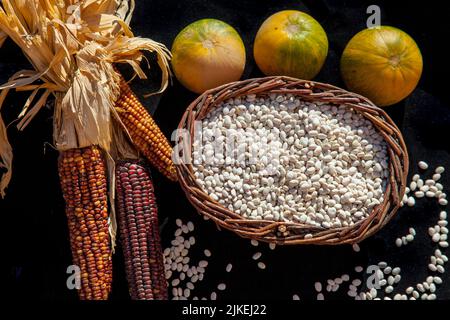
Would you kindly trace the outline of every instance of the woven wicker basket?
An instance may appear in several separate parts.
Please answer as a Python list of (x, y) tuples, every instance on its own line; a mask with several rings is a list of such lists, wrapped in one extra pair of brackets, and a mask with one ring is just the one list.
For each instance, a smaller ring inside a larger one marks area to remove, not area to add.
[[(402, 136), (395, 124), (384, 111), (376, 106), (366, 98), (331, 85), (285, 77), (267, 77), (230, 83), (207, 91), (196, 99), (187, 109), (179, 125), (178, 129), (187, 129), (193, 136), (194, 128), (194, 121), (201, 120), (212, 110), (222, 102), (230, 98), (252, 94), (259, 96), (272, 93), (283, 94), (293, 94), (306, 101), (323, 102), (351, 107), (373, 123), (387, 143), (389, 158), (389, 178), (386, 188), (383, 202), (379, 205), (375, 206), (368, 217), (349, 227), (333, 228), (328, 229), (295, 222), (279, 222), (247, 219), (229, 210), (211, 198), (197, 183), (194, 174), (192, 164), (177, 164), (177, 172), (180, 183), (188, 199), (196, 209), (200, 213), (214, 221), (218, 227), (229, 229), (242, 237), (279, 244), (325, 244), (332, 245), (348, 243), (356, 243), (373, 234), (385, 225), (395, 214), (401, 203), (405, 188), (408, 169), (408, 156), (406, 147)], [(183, 145), (183, 152), (192, 152), (192, 140)], [(178, 134), (178, 143), (182, 142), (183, 138), (182, 134)]]

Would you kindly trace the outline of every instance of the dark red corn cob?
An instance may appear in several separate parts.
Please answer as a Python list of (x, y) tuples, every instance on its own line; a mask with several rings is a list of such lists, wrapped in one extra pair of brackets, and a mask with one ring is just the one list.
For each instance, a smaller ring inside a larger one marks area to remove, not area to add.
[(138, 160), (128, 160), (117, 163), (116, 168), (116, 190), (117, 212), (119, 224), (119, 230), (124, 254), (126, 271), (130, 295), (133, 300), (167, 300), (168, 296), (166, 280), (164, 273), (163, 258), (159, 233), (159, 228), (157, 208), (152, 181), (149, 169)]
[(71, 249), (74, 264), (80, 267), (81, 275), (81, 287), (78, 292), (81, 300), (106, 300), (111, 290), (112, 278), (111, 246), (109, 237), (108, 210), (108, 201), (106, 167), (101, 150), (95, 146), (78, 149), (72, 149), (61, 152), (58, 164), (59, 175), (66, 206), (66, 213), (68, 221)]

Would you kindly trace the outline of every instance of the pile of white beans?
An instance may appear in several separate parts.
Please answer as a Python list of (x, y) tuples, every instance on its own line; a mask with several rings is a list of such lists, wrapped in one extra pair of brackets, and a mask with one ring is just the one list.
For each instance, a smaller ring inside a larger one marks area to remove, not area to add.
[(350, 226), (366, 218), (374, 207), (382, 202), (387, 178), (389, 174), (387, 148), (385, 141), (370, 121), (348, 107), (307, 102), (292, 95), (272, 95), (265, 98), (258, 98), (253, 95), (228, 100), (213, 111), (201, 123), (201, 136), (193, 142), (193, 165), (197, 183), (214, 199), (230, 210), (248, 219), (283, 221), (293, 221), (317, 227), (334, 228)]

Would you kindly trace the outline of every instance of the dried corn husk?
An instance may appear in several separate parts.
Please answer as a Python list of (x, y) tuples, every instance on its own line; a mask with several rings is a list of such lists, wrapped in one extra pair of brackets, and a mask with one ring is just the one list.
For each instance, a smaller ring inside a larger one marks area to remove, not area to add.
[[(156, 93), (162, 92), (167, 86), (170, 75), (169, 65), (170, 53), (165, 46), (149, 39), (135, 37), (128, 26), (134, 6), (134, 1), (124, 0), (4, 0), (0, 8), (0, 44), (7, 35), (20, 47), (35, 70), (22, 70), (11, 77), (9, 81), (1, 86), (0, 111), (3, 100), (11, 89), (30, 91), (30, 96), (18, 116), (18, 128), (22, 131), (45, 104), (49, 96), (54, 96), (56, 100), (54, 114), (54, 143), (59, 150), (84, 147), (90, 145), (99, 145), (109, 154), (113, 143), (111, 132), (112, 117), (116, 117), (113, 104), (118, 94), (117, 79), (118, 75), (112, 66), (113, 63), (126, 63), (132, 66), (136, 74), (145, 80), (146, 76), (140, 66), (144, 51), (155, 52), (162, 75), (161, 87)], [(12, 159), (12, 149), (7, 138), (5, 125), (0, 117), (0, 165), (7, 170), (0, 183), (0, 194), (4, 196), (4, 191), (11, 177)]]
[(1, 48), (3, 44), (7, 37), (7, 36), (4, 32), (0, 31), (0, 48)]
[(4, 197), (5, 193), (4, 191), (6, 187), (9, 183), (11, 179), (11, 175), (12, 161), (13, 157), (12, 148), (8, 140), (7, 135), (7, 130), (4, 122), (1, 116), (1, 108), (4, 100), (9, 90), (3, 90), (0, 95), (0, 157), (0, 168), (5, 168), (7, 171), (3, 175), (0, 181), (0, 197)]

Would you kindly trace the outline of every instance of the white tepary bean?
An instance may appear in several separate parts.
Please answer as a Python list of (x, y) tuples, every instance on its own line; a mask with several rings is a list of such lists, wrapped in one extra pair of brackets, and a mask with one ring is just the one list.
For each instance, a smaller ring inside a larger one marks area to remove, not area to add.
[(209, 195), (224, 206), (248, 219), (260, 219), (289, 222), (294, 221), (319, 227), (328, 228), (349, 226), (366, 218), (374, 207), (382, 202), (388, 173), (388, 159), (386, 143), (371, 122), (347, 107), (306, 102), (289, 95), (272, 95), (264, 99), (246, 99), (242, 97), (226, 101), (198, 124), (196, 130), (201, 131), (201, 138), (195, 139), (193, 146), (193, 163), (196, 180)]
[(423, 170), (424, 170), (428, 169), (428, 165), (427, 163), (423, 161), (419, 161), (418, 164), (419, 168)]

